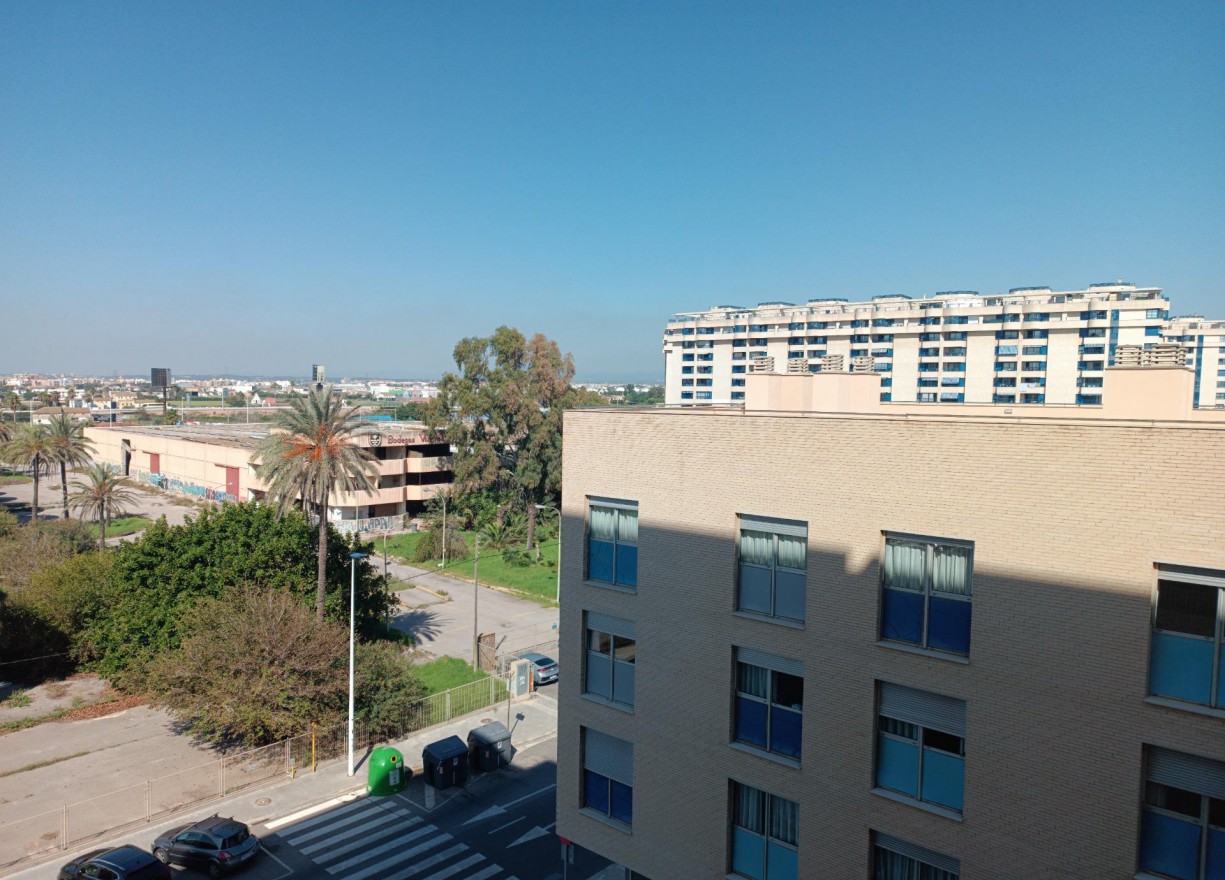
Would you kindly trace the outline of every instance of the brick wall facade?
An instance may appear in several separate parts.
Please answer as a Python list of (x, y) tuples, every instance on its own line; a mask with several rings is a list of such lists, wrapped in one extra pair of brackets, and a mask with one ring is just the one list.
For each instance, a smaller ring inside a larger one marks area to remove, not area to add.
[[(1225, 760), (1225, 719), (1146, 703), (1151, 618), (1158, 561), (1225, 570), (1225, 425), (840, 416), (817, 417), (661, 411), (575, 411), (566, 414), (561, 649), (559, 746), (557, 832), (655, 880), (725, 877), (729, 869), (729, 778), (800, 803), (800, 878), (869, 878), (871, 831), (879, 830), (960, 859), (962, 880), (1134, 877), (1146, 743)], [(973, 630), (968, 664), (921, 655), (877, 643), (882, 547), (885, 530), (974, 541)], [(965, 808), (960, 821), (873, 794), (875, 681), (893, 682), (964, 699), (967, 705)], [(806, 622), (802, 630), (738, 616), (735, 609), (737, 513), (781, 517), (808, 522)], [(754, 648), (804, 661), (803, 765), (798, 769), (730, 747), (736, 646)], [(632, 714), (582, 698), (583, 614), (591, 609), (637, 622), (636, 705)], [(634, 593), (583, 583), (586, 497), (617, 497), (639, 503), (638, 588)], [(630, 834), (581, 813), (581, 726), (634, 742), (634, 822)]]

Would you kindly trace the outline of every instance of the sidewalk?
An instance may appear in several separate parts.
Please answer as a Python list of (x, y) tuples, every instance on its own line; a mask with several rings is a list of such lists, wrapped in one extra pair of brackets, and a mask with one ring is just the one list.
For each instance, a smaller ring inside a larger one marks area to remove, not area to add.
[[(347, 761), (343, 758), (322, 764), (312, 774), (307, 767), (292, 779), (281, 777), (264, 785), (254, 786), (232, 796), (205, 801), (170, 818), (149, 824), (143, 822), (125, 827), (98, 839), (78, 842), (66, 850), (52, 849), (15, 863), (6, 858), (0, 859), (0, 875), (34, 879), (54, 875), (49, 867), (68, 861), (73, 854), (104, 846), (132, 842), (143, 848), (161, 831), (221, 812), (257, 828), (298, 813), (311, 812), (319, 805), (343, 796), (364, 794), (367, 752), (355, 753), (355, 775), (347, 777)], [(492, 719), (507, 724), (507, 703), (503, 701), (449, 722), (419, 731), (402, 740), (388, 744), (400, 750), (415, 779), (420, 777), (422, 751), (427, 744), (455, 735), (466, 741), (469, 730)], [(510, 703), (510, 725), (513, 747), (517, 753), (554, 737), (557, 725), (557, 706), (552, 697), (537, 693)], [(0, 853), (21, 852), (21, 847), (38, 844), (37, 836), (30, 840), (6, 838), (6, 831), (0, 828)]]

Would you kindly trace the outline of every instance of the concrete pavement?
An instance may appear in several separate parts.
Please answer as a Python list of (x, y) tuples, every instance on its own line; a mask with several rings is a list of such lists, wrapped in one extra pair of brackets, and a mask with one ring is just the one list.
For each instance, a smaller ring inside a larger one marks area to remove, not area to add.
[[(38, 829), (22, 828), (23, 822), (0, 827), (0, 876), (11, 875), (22, 880), (54, 877), (57, 867), (83, 851), (126, 842), (145, 848), (163, 830), (220, 812), (248, 823), (257, 834), (268, 830), (259, 826), (299, 813), (304, 817), (341, 801), (335, 799), (364, 791), (366, 767), (360, 762), (354, 777), (347, 777), (345, 759), (322, 764), (315, 773), (301, 772), (292, 780), (282, 775), (277, 780), (224, 799), (217, 799), (163, 822), (147, 824), (142, 821), (129, 826), (126, 832), (75, 845), (66, 851), (53, 848), (57, 839), (47, 839), (36, 833), (28, 839), (16, 839), (14, 828), (32, 833)], [(556, 737), (557, 710), (551, 687), (510, 704), (510, 726), (514, 748), (521, 751)], [(394, 744), (404, 754), (406, 763), (420, 776), (422, 750), (427, 744), (454, 734), (466, 739), (467, 731), (489, 720), (507, 721), (507, 703), (502, 703), (422, 731)], [(24, 848), (44, 850), (34, 858), (13, 864), (13, 860)], [(89, 774), (74, 774), (83, 797), (88, 797)], [(453, 789), (446, 797), (460, 796), (465, 789)], [(51, 829), (59, 830), (58, 822)]]

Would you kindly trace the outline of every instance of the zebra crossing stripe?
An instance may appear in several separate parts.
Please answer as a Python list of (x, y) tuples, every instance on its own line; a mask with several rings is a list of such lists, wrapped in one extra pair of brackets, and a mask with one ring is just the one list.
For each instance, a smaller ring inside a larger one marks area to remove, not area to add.
[[(322, 822), (334, 821), (338, 817), (360, 810), (364, 810), (372, 805), (373, 801), (363, 798), (356, 799), (333, 810), (320, 813), (296, 823), (292, 824), (290, 833), (295, 834), (315, 826)], [(272, 823), (267, 826), (272, 829)]]
[[(329, 872), (341, 871), (393, 850), (401, 849), (396, 856), (400, 858), (409, 857), (423, 849), (403, 850), (402, 848), (423, 836), (437, 832), (438, 828), (430, 824), (408, 834), (397, 837), (374, 848), (365, 851), (360, 854), (328, 867)], [(438, 839), (425, 847), (440, 845), (446, 839)], [(323, 859), (318, 862), (326, 867), (326, 863), (332, 859)]]
[(332, 850), (336, 845), (356, 836), (360, 845), (361, 840), (376, 829), (397, 822), (406, 822), (412, 819), (411, 815), (406, 811), (389, 811), (380, 816), (374, 816), (368, 821), (357, 823), (344, 832), (332, 835), (323, 840), (304, 847), (298, 847), (303, 854), (312, 855), (316, 852)]
[(498, 864), (492, 864), (476, 874), (470, 876), (464, 880), (487, 880), (503, 870)]
[(486, 859), (483, 855), (477, 853), (460, 862), (454, 864), (423, 879), (425, 880), (445, 880)]
[(427, 870), (467, 850), (466, 845), (458, 844), (451, 848), (419, 862), (394, 874), (384, 876), (381, 880), (406, 880)]
[[(354, 850), (369, 846), (370, 840), (360, 838), (342, 846), (331, 846), (336, 841), (328, 841), (300, 850), (305, 854), (322, 847), (329, 846), (326, 854), (316, 861), (322, 863), (334, 860)], [(407, 829), (419, 824), (422, 820), (418, 817), (405, 814), (395, 814), (385, 821), (392, 821), (398, 819), (403, 822), (402, 828)], [(376, 851), (367, 849), (362, 858), (374, 855)], [(407, 838), (401, 834), (396, 840), (403, 842)], [(363, 827), (364, 831), (376, 826), (372, 824)], [(390, 845), (394, 845), (395, 841)]]
[(350, 811), (343, 815), (331, 814), (325, 817), (317, 817), (323, 821), (309, 829), (295, 829), (290, 833), (281, 835), (283, 839), (296, 846), (300, 845), (306, 842), (334, 832), (353, 823), (362, 821), (381, 812), (379, 805), (369, 800), (361, 808)]
[[(426, 841), (419, 845), (410, 849), (395, 853), (390, 857), (352, 874), (344, 874), (345, 880), (361, 880), (376, 875), (382, 878), (385, 870), (417, 855), (453, 840), (451, 835), (443, 833)], [(447, 856), (466, 850), (466, 846), (460, 844), (447, 851)], [(332, 874), (345, 870), (341, 865), (327, 867), (328, 872)], [(428, 860), (422, 864), (426, 867), (437, 862)], [(365, 857), (358, 857), (350, 862), (359, 862), (364, 861)], [(438, 856), (434, 856), (430, 859), (441, 861)]]

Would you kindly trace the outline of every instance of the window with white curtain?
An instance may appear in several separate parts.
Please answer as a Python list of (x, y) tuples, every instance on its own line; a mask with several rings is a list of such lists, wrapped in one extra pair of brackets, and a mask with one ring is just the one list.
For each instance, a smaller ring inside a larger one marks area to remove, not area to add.
[(917, 845), (878, 832), (873, 834), (873, 880), (959, 880), (960, 865), (958, 860)]
[(732, 842), (731, 870), (734, 875), (752, 880), (798, 880), (798, 805), (794, 802), (743, 784), (732, 781), (731, 786)]
[(805, 619), (807, 574), (806, 567), (807, 523), (798, 521), (741, 515), (738, 550), (737, 610), (770, 617), (801, 622)]
[(882, 567), (881, 636), (883, 640), (901, 642), (948, 653), (968, 655), (970, 648), (973, 542), (887, 534)]
[(803, 666), (800, 662), (759, 651), (741, 648), (737, 650), (735, 714), (733, 729), (735, 741), (750, 746), (797, 760), (801, 758), (804, 683)]
[(638, 511), (636, 502), (590, 499), (587, 550), (587, 579), (636, 588), (637, 582), (638, 532)]

